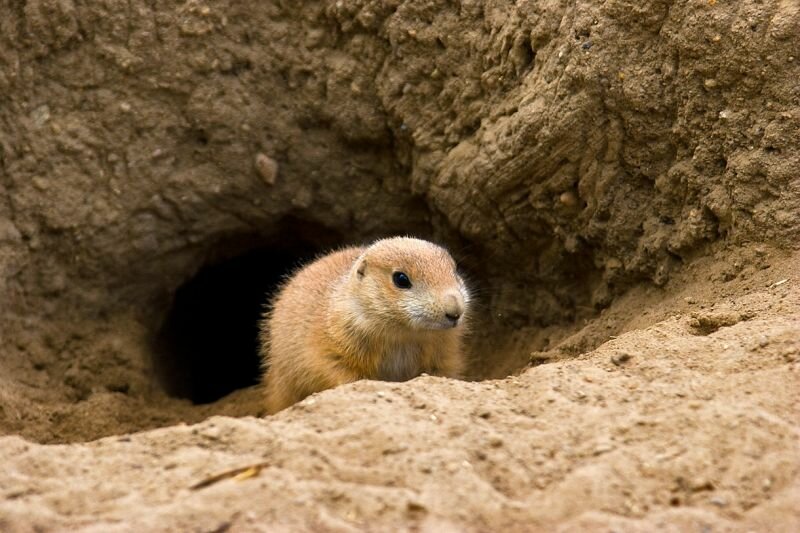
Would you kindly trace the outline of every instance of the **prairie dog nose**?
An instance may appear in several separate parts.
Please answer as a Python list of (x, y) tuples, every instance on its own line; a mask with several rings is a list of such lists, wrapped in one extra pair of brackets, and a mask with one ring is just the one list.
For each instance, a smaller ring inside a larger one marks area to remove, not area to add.
[(455, 322), (464, 314), (464, 304), (463, 297), (458, 292), (452, 292), (445, 295), (443, 302), (444, 306), (445, 316), (452, 321)]

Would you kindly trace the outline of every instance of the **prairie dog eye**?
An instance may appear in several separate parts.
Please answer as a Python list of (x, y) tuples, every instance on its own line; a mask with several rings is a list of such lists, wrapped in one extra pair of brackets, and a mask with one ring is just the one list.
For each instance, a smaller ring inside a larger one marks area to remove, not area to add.
[(401, 289), (409, 289), (412, 285), (408, 275), (403, 272), (396, 272), (392, 274), (392, 279), (395, 286)]

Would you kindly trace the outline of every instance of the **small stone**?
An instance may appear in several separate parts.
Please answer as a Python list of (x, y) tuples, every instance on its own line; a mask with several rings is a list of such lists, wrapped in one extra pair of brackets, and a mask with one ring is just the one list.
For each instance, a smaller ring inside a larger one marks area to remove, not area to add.
[(32, 179), (32, 182), (35, 188), (41, 191), (47, 190), (49, 188), (49, 184), (47, 180), (41, 177), (37, 176)]
[(407, 510), (412, 513), (422, 513), (427, 511), (427, 508), (421, 503), (414, 501), (409, 501), (407, 504)]
[(611, 362), (615, 365), (619, 367), (631, 359), (631, 355), (625, 352), (624, 352), (613, 355), (611, 358)]
[(35, 127), (38, 128), (42, 126), (49, 121), (51, 116), (50, 109), (48, 105), (42, 105), (33, 110), (30, 115), (31, 118)]
[(684, 300), (687, 304), (695, 304), (696, 302), (696, 301), (693, 297), (689, 296), (687, 297), (685, 297)]
[(572, 207), (576, 206), (578, 202), (577, 197), (574, 192), (570, 191), (566, 191), (559, 196), (559, 200), (561, 204), (567, 207)]
[(722, 497), (718, 496), (713, 496), (715, 497), (710, 498), (709, 503), (716, 506), (721, 507), (727, 506), (728, 503), (726, 499)]
[(614, 450), (614, 446), (609, 443), (601, 443), (596, 446), (593, 451), (593, 455), (597, 456)]
[(273, 159), (262, 153), (256, 154), (255, 165), (257, 171), (265, 183), (269, 185), (274, 185), (276, 181), (278, 172), (278, 164)]
[(127, 113), (128, 112), (130, 112), (132, 108), (130, 104), (126, 102), (123, 102), (119, 104), (119, 106), (120, 110)]
[(711, 481), (703, 477), (696, 477), (691, 480), (689, 484), (689, 488), (693, 491), (697, 492), (709, 490), (713, 490), (714, 487)]
[(719, 85), (718, 84), (717, 80), (713, 79), (707, 79), (704, 81), (704, 85), (707, 89), (711, 89), (715, 88)]

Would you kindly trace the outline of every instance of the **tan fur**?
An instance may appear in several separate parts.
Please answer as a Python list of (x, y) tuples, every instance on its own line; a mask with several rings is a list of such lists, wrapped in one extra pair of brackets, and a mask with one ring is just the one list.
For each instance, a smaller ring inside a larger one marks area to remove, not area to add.
[[(266, 405), (269, 413), (275, 413), (301, 400), (310, 394), (360, 379), (403, 381), (423, 373), (460, 378), (465, 363), (461, 345), (468, 305), (468, 294), (461, 278), (456, 274), (454, 261), (446, 250), (429, 242), (413, 238), (399, 237), (377, 241), (367, 248), (346, 248), (318, 259), (300, 270), (283, 286), (261, 324), (261, 352), (265, 367)], [(393, 284), (392, 275), (398, 271), (406, 272), (412, 283), (411, 289), (400, 289)], [(461, 316), (455, 326), (445, 313)]]

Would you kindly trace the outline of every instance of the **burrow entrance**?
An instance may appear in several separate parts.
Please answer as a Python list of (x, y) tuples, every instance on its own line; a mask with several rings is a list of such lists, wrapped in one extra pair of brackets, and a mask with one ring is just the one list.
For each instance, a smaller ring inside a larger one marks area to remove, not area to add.
[(195, 404), (211, 403), (236, 390), (257, 384), (261, 378), (261, 362), (258, 350), (259, 323), (266, 305), (285, 277), (302, 264), (312, 259), (322, 250), (307, 241), (299, 240), (293, 243), (257, 246), (235, 256), (210, 262), (176, 290), (171, 308), (157, 335), (154, 365), (159, 379), (166, 392), (172, 396), (188, 399)]
[[(329, 232), (323, 237), (310, 236), (320, 231), (300, 232), (294, 226), (278, 234), (290, 235), (289, 239), (249, 242), (245, 244), (223, 244), (213, 249), (210, 257), (201, 268), (175, 291), (169, 310), (156, 335), (154, 366), (161, 386), (171, 396), (190, 400), (194, 404), (210, 404), (237, 390), (256, 385), (261, 381), (263, 371), (258, 343), (259, 325), (267, 305), (287, 276), (319, 255), (341, 246), (358, 243)], [(524, 324), (515, 319), (514, 309), (502, 300), (491, 306), (487, 296), (495, 292), (485, 274), (469, 256), (450, 248), (470, 283), (473, 294), (471, 326), (480, 331), (490, 331), (493, 335), (468, 335), (467, 342), (472, 365), (471, 379), (493, 378), (518, 371), (527, 362), (514, 353), (477, 357), (499, 345), (496, 336), (503, 337), (511, 331), (520, 331)], [(430, 238), (429, 234), (417, 232), (419, 238)], [(382, 236), (394, 235), (401, 232), (389, 232)], [(371, 242), (377, 235), (360, 242)], [(523, 315), (526, 309), (520, 309), (517, 314)]]
[[(317, 257), (340, 246), (371, 242), (378, 237), (396, 235), (403, 232), (391, 231), (359, 240), (345, 239), (333, 232), (316, 229), (301, 231), (294, 226), (284, 232), (292, 237), (280, 240), (252, 238), (238, 239), (216, 246), (199, 269), (175, 290), (168, 310), (155, 336), (153, 363), (159, 383), (168, 395), (189, 400), (194, 404), (210, 404), (237, 390), (256, 385), (261, 381), (263, 371), (258, 340), (259, 326), (268, 304), (288, 275)], [(480, 276), (453, 251), (475, 294), (480, 292)], [(472, 305), (476, 319), (487, 313), (480, 302), (474, 301)], [(431, 239), (430, 233), (414, 232), (417, 237)]]

